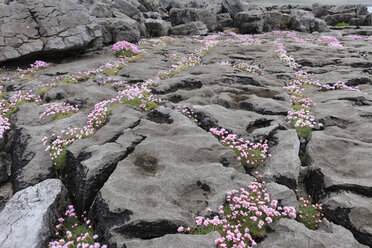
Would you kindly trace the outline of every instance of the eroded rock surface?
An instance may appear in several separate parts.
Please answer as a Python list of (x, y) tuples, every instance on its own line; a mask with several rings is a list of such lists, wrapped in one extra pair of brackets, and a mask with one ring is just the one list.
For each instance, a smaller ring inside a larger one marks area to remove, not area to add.
[(69, 200), (67, 199), (68, 191), (59, 179), (48, 179), (34, 186), (25, 189), (16, 193), (6, 205), (3, 211), (0, 212), (0, 225), (1, 229), (0, 236), (0, 243), (1, 247), (20, 247), (24, 246), (31, 247), (44, 247), (48, 245), (49, 240), (53, 234), (51, 232), (54, 228), (54, 223), (56, 220), (56, 213), (62, 213), (67, 206)]

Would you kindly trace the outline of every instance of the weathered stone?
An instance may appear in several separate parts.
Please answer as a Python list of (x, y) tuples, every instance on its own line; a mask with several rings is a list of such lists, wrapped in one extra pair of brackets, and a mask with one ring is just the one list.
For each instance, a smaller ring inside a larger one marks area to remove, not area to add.
[(107, 4), (99, 2), (98, 2), (94, 4), (89, 10), (90, 15), (94, 16), (98, 18), (109, 18), (113, 16), (109, 10), (109, 6)]
[(237, 13), (245, 11), (243, 5), (240, 0), (222, 0), (222, 4), (223, 10), (224, 10), (229, 13), (232, 18), (234, 19)]
[(107, 43), (115, 42), (124, 40), (130, 42), (135, 43), (139, 41), (140, 33), (138, 23), (134, 20), (121, 13), (120, 18), (100, 18), (98, 22), (101, 26), (103, 30), (103, 33), (108, 35), (108, 38), (104, 38), (104, 42)]
[(370, 198), (348, 192), (343, 191), (339, 193), (331, 193), (327, 198), (322, 201), (323, 206), (325, 210), (325, 216), (331, 221), (335, 223), (343, 226), (351, 231), (359, 242), (368, 245), (372, 243), (372, 220), (370, 217), (372, 213), (369, 207), (372, 203), (372, 199)]
[(174, 26), (170, 29), (170, 33), (174, 35), (204, 35), (208, 33), (208, 29), (206, 25), (202, 22), (201, 21), (197, 21), (195, 22), (191, 22), (186, 24), (182, 24), (175, 26)]
[(49, 179), (38, 184), (32, 187), (29, 187), (16, 193), (6, 205), (4, 209), (0, 214), (0, 243), (2, 247), (31, 247), (35, 248), (40, 247), (46, 247), (53, 234), (51, 232), (54, 228), (54, 224), (57, 218), (56, 213), (62, 213), (67, 206), (68, 202), (67, 196), (68, 192), (60, 180), (54, 179)]
[[(247, 186), (251, 180), (250, 176), (238, 173), (234, 169), (224, 167), (221, 162), (229, 150), (221, 145), (216, 138), (199, 128), (184, 116), (177, 112), (167, 109), (159, 109), (170, 121), (161, 124), (148, 120), (143, 120), (132, 132), (146, 137), (127, 158), (119, 162), (115, 170), (98, 194), (93, 205), (93, 210), (99, 233), (103, 234), (110, 245), (115, 245), (118, 240), (143, 239), (160, 237), (165, 234), (176, 233), (178, 225), (194, 226), (194, 217), (208, 206), (215, 211), (224, 202), (225, 194), (228, 190)], [(233, 159), (232, 161), (226, 161), (225, 166), (237, 160)], [(227, 181), (222, 178), (232, 179)]]
[(355, 240), (351, 232), (341, 226), (330, 223), (324, 220), (326, 227), (324, 227), (324, 231), (314, 231), (307, 228), (301, 223), (293, 220), (283, 218), (278, 221), (274, 222), (269, 226), (275, 231), (269, 234), (267, 238), (263, 242), (259, 244), (259, 248), (274, 247), (298, 247), (321, 248), (339, 248), (341, 243), (344, 248), (350, 248), (357, 247), (359, 248), (366, 247)]
[(209, 31), (214, 31), (218, 29), (219, 29), (219, 25), (217, 21), (217, 17), (215, 13), (211, 11), (206, 9), (184, 8), (181, 9), (177, 8), (172, 8), (169, 14), (170, 20), (173, 26), (176, 26), (182, 24), (188, 24), (194, 22), (200, 21), (204, 23), (207, 27)]
[[(31, 122), (30, 125), (20, 122), (20, 124), (15, 123), (15, 133), (12, 144), (11, 157), (12, 157), (11, 180), (15, 191), (17, 191), (36, 184), (53, 176), (55, 172), (53, 163), (50, 157), (49, 152), (45, 151), (46, 146), (43, 145), (42, 139), (46, 136), (51, 137), (52, 133), (59, 134), (69, 126), (75, 126), (79, 127), (86, 124), (86, 117), (81, 113), (79, 113), (67, 118), (50, 122), (40, 126)], [(34, 118), (38, 118), (41, 109), (45, 109), (40, 107), (32, 108), (27, 108), (28, 103), (19, 107), (19, 110), (16, 114), (16, 118), (26, 122), (28, 119), (23, 117), (31, 113), (33, 113)]]
[(322, 20), (314, 17), (312, 13), (307, 11), (301, 10), (291, 10), (290, 12), (268, 11), (256, 10), (247, 11), (238, 13), (234, 19), (234, 23), (236, 27), (238, 27), (240, 32), (245, 33), (256, 33), (267, 32), (280, 29), (283, 30), (287, 30), (287, 29), (310, 33), (316, 31), (323, 32), (328, 30), (326, 23)]
[(88, 11), (84, 7), (69, 0), (57, 1), (44, 0), (42, 1), (32, 1), (26, 0), (22, 2), (12, 2), (8, 5), (2, 5), (0, 9), (0, 37), (4, 37), (4, 43), (0, 47), (0, 62), (25, 56), (38, 54), (40, 55), (57, 56), (63, 55), (63, 52), (72, 52), (81, 51), (100, 39), (102, 34), (95, 18), (89, 15)]
[(145, 25), (148, 31), (150, 36), (156, 36), (154, 37), (164, 36), (168, 35), (169, 29), (171, 28), (171, 24), (170, 23), (163, 20), (153, 19), (146, 19), (145, 21)]
[(284, 131), (279, 131), (273, 137), (277, 139), (278, 144), (274, 148), (270, 150), (272, 156), (265, 161), (263, 165), (258, 168), (257, 169), (262, 176), (266, 179), (274, 180), (278, 183), (285, 185), (292, 189), (296, 189), (298, 184), (298, 178), (300, 173), (301, 163), (299, 158), (300, 142), (298, 138), (295, 130), (286, 130)]
[(332, 191), (340, 189), (347, 189), (367, 195), (372, 196), (372, 176), (370, 172), (370, 167), (369, 158), (372, 151), (372, 145), (367, 143), (349, 139), (339, 138), (319, 132), (313, 132), (311, 136), (311, 140), (307, 146), (308, 164), (310, 165), (310, 169), (308, 181), (308, 188), (313, 190), (317, 196), (321, 196), (325, 194), (326, 191)]
[(79, 210), (84, 210), (89, 208), (96, 194), (103, 185), (115, 168), (118, 162), (127, 156), (133, 150), (136, 145), (142, 141), (144, 137), (134, 134), (129, 130), (139, 124), (142, 114), (128, 106), (120, 106), (112, 111), (107, 124), (96, 132), (95, 136), (73, 143), (68, 149), (67, 156), (67, 162), (68, 166), (67, 173), (67, 187), (76, 200), (75, 208)]
[(217, 19), (218, 23), (222, 26), (220, 27), (232, 27), (233, 25), (233, 20), (230, 15), (231, 14), (226, 13), (222, 13), (217, 15)]

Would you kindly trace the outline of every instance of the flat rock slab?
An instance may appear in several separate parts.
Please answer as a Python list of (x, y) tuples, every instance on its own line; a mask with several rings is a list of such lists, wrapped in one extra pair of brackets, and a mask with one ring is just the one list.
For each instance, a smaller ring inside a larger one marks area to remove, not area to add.
[(322, 199), (322, 204), (324, 205), (326, 217), (333, 222), (343, 226), (351, 230), (355, 237), (359, 240), (365, 244), (372, 244), (372, 212), (370, 208), (372, 204), (372, 198), (366, 197), (348, 192), (343, 191), (339, 193), (333, 193), (323, 200)]
[(310, 171), (310, 178), (309, 180), (318, 196), (326, 191), (333, 191), (339, 189), (349, 189), (367, 195), (372, 196), (372, 177), (370, 157), (372, 153), (372, 145), (370, 144), (354, 140), (339, 138), (319, 132), (313, 132), (309, 143), (307, 147), (307, 154), (309, 159)]
[(296, 189), (298, 184), (298, 178), (300, 174), (301, 166), (301, 162), (299, 158), (300, 144), (297, 134), (295, 130), (280, 130), (273, 136), (278, 139), (278, 144), (270, 150), (271, 157), (266, 160), (263, 165), (257, 168), (257, 171), (267, 180), (271, 180), (284, 185), (293, 189)]
[(267, 238), (256, 247), (263, 248), (267, 248), (272, 247), (276, 248), (285, 247), (297, 247), (320, 248), (336, 248), (341, 247), (348, 248), (352, 248), (356, 247), (361, 248), (367, 248), (367, 246), (362, 245), (355, 240), (351, 232), (341, 226), (330, 223), (324, 219), (327, 223), (323, 230), (314, 231), (307, 228), (301, 223), (293, 220), (283, 218), (269, 226), (274, 230), (274, 233), (269, 234)]
[(216, 239), (220, 238), (220, 234), (217, 232), (213, 232), (205, 235), (195, 235), (173, 234), (169, 234), (162, 237), (156, 238), (149, 240), (135, 240), (127, 242), (126, 245), (127, 248), (157, 248), (161, 247), (166, 248), (216, 248), (215, 241)]
[[(127, 158), (119, 162), (115, 170), (98, 194), (92, 208), (95, 214), (98, 231), (105, 237), (109, 244), (115, 245), (116, 240), (125, 239), (129, 240), (139, 238), (143, 239), (154, 238), (167, 234), (176, 233), (178, 225), (194, 226), (194, 217), (208, 207), (216, 211), (219, 205), (224, 203), (225, 194), (229, 190), (248, 186), (252, 178), (247, 175), (239, 173), (232, 168), (226, 168), (220, 162), (230, 150), (221, 145), (213, 135), (202, 130), (180, 113), (167, 109), (159, 110), (170, 119), (171, 124), (165, 123), (161, 124), (148, 120), (142, 120), (139, 126), (135, 128), (132, 132), (146, 137)], [(229, 157), (226, 162), (233, 163), (237, 160), (233, 158)]]
[(0, 247), (32, 247), (32, 248), (47, 247), (49, 241), (52, 235), (51, 230), (53, 230), (56, 219), (56, 213), (62, 213), (68, 204), (68, 192), (60, 180), (56, 179), (49, 179), (34, 186), (25, 189), (16, 193), (6, 205), (4, 209), (0, 214)]

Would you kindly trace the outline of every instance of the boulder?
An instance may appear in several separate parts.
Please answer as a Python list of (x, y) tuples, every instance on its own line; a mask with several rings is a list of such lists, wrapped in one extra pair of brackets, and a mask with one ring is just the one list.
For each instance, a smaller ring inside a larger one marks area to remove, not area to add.
[(294, 30), (302, 32), (307, 32), (309, 33), (317, 31), (318, 32), (323, 32), (328, 30), (326, 24), (323, 20), (314, 17), (312, 13), (307, 11), (301, 10), (294, 10), (281, 12), (276, 10), (267, 11), (257, 10), (247, 11), (238, 13), (235, 18), (234, 21), (235, 26), (238, 27), (241, 33), (256, 33), (267, 32), (275, 30)]
[(98, 18), (108, 18), (112, 17), (112, 15), (110, 11), (109, 12), (109, 8), (108, 4), (102, 3), (100, 2), (98, 2), (93, 5), (92, 6), (89, 10), (89, 14)]
[(82, 51), (88, 47), (99, 47), (102, 34), (96, 19), (89, 14), (86, 8), (70, 0), (54, 1), (48, 0), (38, 1), (26, 0), (22, 2), (12, 2), (8, 5), (0, 4), (0, 62), (27, 56), (35, 55), (60, 56), (66, 53), (76, 53), (76, 51)]
[(155, 19), (146, 19), (145, 21), (145, 25), (148, 32), (150, 36), (160, 37), (161, 36), (167, 36), (171, 27), (171, 25), (170, 23), (163, 20)]
[(197, 22), (192, 22), (185, 24), (181, 24), (170, 28), (170, 34), (177, 35), (204, 35), (208, 33), (208, 29), (206, 25), (203, 22), (199, 21), (195, 21)]
[(274, 135), (274, 139), (278, 139), (278, 144), (269, 151), (273, 156), (265, 160), (264, 164), (257, 169), (262, 176), (266, 179), (272, 180), (284, 185), (292, 189), (296, 189), (298, 184), (298, 179), (300, 172), (301, 166), (301, 162), (299, 158), (300, 142), (298, 138), (296, 130), (283, 130)]
[(53, 234), (50, 230), (54, 230), (54, 225), (56, 221), (58, 213), (62, 213), (68, 205), (68, 192), (60, 180), (56, 179), (49, 179), (34, 186), (30, 187), (16, 193), (6, 205), (4, 209), (0, 214), (0, 243), (2, 247), (28, 247), (32, 248), (47, 247), (50, 240)]
[(224, 11), (230, 14), (230, 16), (234, 19), (236, 15), (237, 14), (246, 10), (240, 0), (222, 0), (222, 7), (223, 11)]
[(370, 207), (372, 203), (372, 198), (367, 197), (349, 192), (341, 191), (343, 192), (338, 192), (332, 193), (325, 199), (321, 201), (325, 210), (325, 216), (331, 221), (335, 223), (343, 226), (351, 231), (359, 242), (367, 245), (372, 244), (372, 220), (370, 217), (372, 214)]
[(136, 21), (123, 14), (118, 18), (102, 18), (98, 19), (98, 23), (99, 23), (102, 29), (102, 33), (104, 34), (104, 38), (103, 42), (107, 44), (112, 43), (123, 40), (134, 43), (138, 42), (140, 37), (139, 25)]
[(217, 15), (217, 20), (221, 27), (232, 27), (234, 22), (233, 21), (233, 20), (230, 15), (231, 14), (225, 13), (221, 13)]
[(172, 8), (169, 14), (170, 20), (173, 26), (176, 26), (182, 24), (187, 24), (193, 22), (200, 21), (204, 23), (207, 27), (209, 32), (210, 31), (214, 31), (219, 29), (219, 25), (217, 21), (217, 17), (215, 13), (212, 11), (207, 9), (185, 8)]
[(330, 223), (324, 218), (322, 226), (319, 231), (314, 231), (307, 228), (301, 223), (290, 219), (283, 218), (278, 221), (273, 222), (270, 227), (274, 232), (269, 234), (267, 238), (257, 246), (260, 248), (283, 247), (297, 247), (320, 248), (337, 248), (341, 246), (344, 248), (367, 248), (366, 246), (362, 245), (355, 240), (351, 232), (341, 226)]
[(372, 175), (370, 172), (370, 155), (372, 152), (372, 144), (366, 143), (353, 139), (341, 138), (319, 132), (312, 132), (311, 139), (307, 147), (308, 163), (310, 166), (307, 182), (307, 187), (313, 191), (317, 197), (322, 197), (329, 191), (333, 191), (339, 189), (348, 189), (368, 195), (372, 195)]
[(371, 21), (372, 15), (368, 10), (367, 6), (363, 5), (343, 5), (337, 6), (333, 5), (329, 5), (313, 4), (312, 7), (312, 12), (314, 13), (315, 17), (323, 19), (327, 24), (333, 26), (339, 23), (343, 22), (347, 23), (351, 25), (366, 26), (370, 26), (372, 25)]

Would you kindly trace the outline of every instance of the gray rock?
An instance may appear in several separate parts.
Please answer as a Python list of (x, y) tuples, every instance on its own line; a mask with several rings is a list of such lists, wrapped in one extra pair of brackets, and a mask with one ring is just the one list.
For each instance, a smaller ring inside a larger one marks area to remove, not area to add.
[(185, 8), (180, 9), (178, 8), (172, 8), (169, 14), (170, 20), (173, 26), (176, 26), (182, 24), (186, 24), (194, 22), (199, 21), (203, 22), (207, 27), (209, 31), (214, 31), (219, 29), (219, 25), (217, 21), (217, 17), (215, 13), (213, 11), (205, 9)]
[(282, 247), (298, 247), (321, 248), (338, 248), (342, 243), (342, 247), (349, 248), (357, 247), (360, 248), (367, 246), (362, 245), (355, 240), (351, 232), (341, 226), (335, 225), (331, 223), (327, 222), (327, 231), (314, 231), (307, 228), (301, 223), (293, 220), (283, 218), (278, 221), (274, 222), (269, 226), (275, 231), (269, 234), (267, 238), (256, 247), (262, 248), (271, 247), (277, 248)]
[(11, 178), (14, 190), (18, 191), (30, 186), (34, 185), (53, 176), (55, 172), (53, 163), (49, 155), (49, 152), (45, 151), (45, 147), (42, 143), (42, 139), (46, 136), (51, 137), (52, 133), (59, 134), (68, 127), (81, 127), (86, 124), (86, 117), (81, 113), (76, 114), (71, 117), (50, 122), (41, 126), (32, 124), (32, 122), (28, 125), (21, 122), (28, 120), (24, 117), (31, 113), (38, 119), (40, 108), (27, 108), (27, 104), (23, 104), (19, 109), (15, 117), (21, 120), (19, 123), (15, 122), (15, 132), (12, 144), (11, 155), (12, 159)]
[(369, 246), (372, 242), (372, 220), (370, 217), (372, 214), (370, 207), (372, 203), (372, 199), (356, 194), (348, 192), (343, 191), (339, 193), (332, 193), (325, 199), (321, 201), (325, 210), (325, 216), (331, 221), (337, 224), (341, 225), (350, 230), (351, 230), (358, 241)]
[(241, 33), (256, 33), (267, 32), (280, 29), (283, 30), (287, 30), (287, 29), (310, 33), (316, 31), (323, 32), (328, 30), (326, 23), (322, 20), (314, 17), (312, 13), (307, 11), (301, 10), (292, 10), (289, 12), (287, 11), (283, 13), (279, 11), (273, 11), (252, 10), (238, 13), (234, 19), (234, 23)]
[(203, 22), (199, 21), (195, 21), (197, 22), (192, 22), (185, 24), (179, 24), (181, 25), (173, 26), (170, 30), (170, 34), (177, 35), (204, 35), (208, 33), (208, 29), (206, 25)]
[(32, 187), (29, 187), (21, 191), (16, 193), (6, 205), (4, 209), (0, 214), (0, 241), (1, 247), (31, 247), (35, 248), (42, 247), (46, 247), (52, 236), (51, 230), (53, 230), (57, 216), (56, 214), (64, 211), (68, 204), (68, 200), (67, 196), (68, 192), (60, 180), (54, 179), (49, 179), (38, 184)]
[(267, 191), (270, 195), (270, 200), (278, 200), (278, 204), (284, 206), (292, 206), (296, 208), (297, 211), (298, 209), (298, 204), (296, 195), (294, 191), (283, 185), (282, 185), (275, 183), (270, 182), (265, 184)]
[(130, 42), (135, 43), (139, 41), (140, 33), (137, 21), (134, 20), (124, 14), (120, 14), (120, 17), (116, 18), (100, 18), (98, 21), (102, 28), (104, 34), (108, 34), (108, 37), (104, 39), (104, 43), (113, 43), (119, 41), (125, 40)]
[(219, 238), (220, 238), (220, 234), (217, 232), (212, 232), (205, 235), (195, 235), (173, 234), (169, 234), (162, 237), (152, 239), (148, 240), (136, 240), (130, 241), (126, 243), (127, 248), (156, 248), (160, 247), (169, 248), (215, 248), (216, 246), (214, 241)]
[(131, 18), (132, 17), (139, 13), (140, 11), (138, 8), (140, 4), (139, 3), (138, 1), (134, 0), (114, 0), (112, 5), (111, 6), (111, 10), (119, 11), (120, 12), (126, 15)]
[(370, 19), (372, 15), (368, 11), (367, 6), (363, 5), (340, 5), (342, 6), (329, 5), (313, 4), (312, 11), (316, 17), (322, 19), (329, 25), (335, 26), (338, 23), (344, 22), (352, 25), (371, 26)]
[(46, 0), (40, 1), (34, 1), (26, 0), (22, 2), (12, 2), (8, 5), (3, 5), (0, 9), (0, 37), (4, 37), (4, 43), (0, 42), (0, 62), (29, 55), (44, 54), (50, 54), (57, 51), (56, 55), (63, 55), (63, 52), (82, 51), (92, 44), (99, 46), (99, 41), (102, 35), (99, 26), (94, 17), (90, 16), (86, 8), (69, 0), (57, 1)]
[(279, 131), (273, 136), (278, 139), (278, 144), (273, 148), (269, 150), (272, 155), (272, 157), (265, 160), (264, 164), (257, 169), (262, 176), (266, 179), (274, 180), (278, 183), (285, 185), (292, 189), (296, 189), (298, 184), (298, 178), (300, 173), (301, 163), (299, 158), (300, 142), (298, 138), (296, 130), (286, 130), (284, 131)]
[(248, 100), (247, 100), (240, 102), (240, 105), (241, 109), (247, 109), (245, 110), (256, 112), (260, 114), (267, 115), (282, 115), (286, 116), (288, 111), (291, 109), (290, 104), (289, 102), (275, 100), (270, 98), (266, 98), (260, 97), (253, 95), (251, 95)]
[(161, 36), (167, 36), (170, 28), (171, 28), (171, 24), (170, 23), (163, 20), (155, 19), (146, 19), (145, 21), (145, 25), (150, 36), (160, 37)]
[(7, 170), (8, 165), (7, 160), (7, 154), (1, 152), (0, 155), (0, 185), (7, 182), (9, 178), (8, 173), (8, 168)]
[(79, 210), (83, 211), (89, 208), (96, 194), (115, 168), (118, 162), (127, 156), (133, 150), (135, 146), (143, 140), (143, 137), (132, 133), (130, 129), (139, 124), (142, 113), (135, 110), (128, 106), (120, 106), (112, 111), (107, 124), (97, 131), (94, 136), (75, 142), (68, 148), (67, 155), (67, 160), (68, 168), (66, 171), (66, 183), (67, 187), (74, 197), (76, 201), (75, 208)]
[(242, 12), (246, 10), (240, 0), (222, 0), (222, 7), (224, 11), (228, 12), (233, 19), (234, 19), (237, 13)]
[[(227, 165), (236, 161), (224, 158), (229, 149), (221, 145), (216, 138), (198, 127), (180, 113), (164, 108), (158, 109), (167, 121), (149, 120), (143, 120), (132, 132), (146, 137), (127, 158), (119, 162), (115, 170), (98, 194), (92, 208), (92, 213), (96, 218), (98, 232), (104, 235), (109, 244), (113, 245), (133, 239), (146, 239), (159, 237), (165, 234), (176, 233), (178, 225), (194, 226), (194, 217), (208, 206), (215, 212), (224, 201), (225, 194), (228, 190), (247, 186), (251, 180), (250, 176), (238, 173), (234, 169), (225, 167), (220, 163), (225, 159)], [(232, 179), (227, 181), (222, 178)]]
[(217, 15), (217, 19), (218, 23), (222, 26), (220, 27), (232, 27), (234, 22), (233, 21), (233, 20), (230, 15), (231, 14), (226, 13), (222, 13)]
[(113, 16), (109, 10), (109, 6), (107, 4), (99, 2), (96, 2), (89, 10), (89, 14), (98, 18), (109, 18)]
[(363, 194), (372, 195), (372, 176), (370, 172), (370, 155), (372, 151), (372, 146), (371, 144), (349, 139), (334, 137), (336, 136), (327, 135), (322, 132), (312, 132), (311, 139), (307, 147), (307, 153), (310, 167), (308, 183), (308, 187), (315, 191), (315, 195), (319, 196), (324, 195), (326, 191), (330, 190), (345, 189), (349, 189)]

